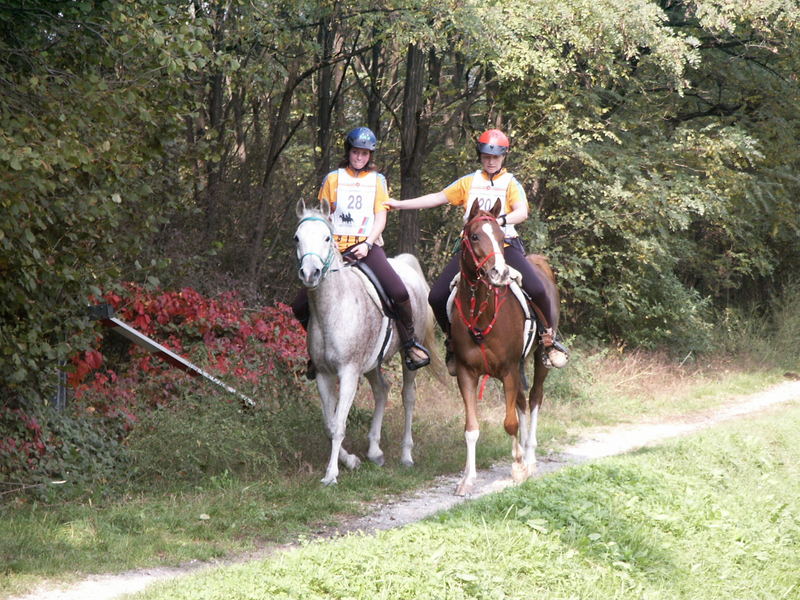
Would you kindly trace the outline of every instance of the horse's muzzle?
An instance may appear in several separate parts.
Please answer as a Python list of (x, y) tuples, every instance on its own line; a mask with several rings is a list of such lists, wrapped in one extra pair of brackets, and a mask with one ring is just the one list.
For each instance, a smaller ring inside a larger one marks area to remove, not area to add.
[(511, 281), (509, 268), (507, 264), (504, 263), (500, 265), (494, 265), (485, 271), (486, 277), (491, 285), (499, 287), (509, 285)]
[(304, 286), (310, 289), (318, 287), (322, 278), (323, 270), (315, 266), (305, 265), (298, 270), (298, 276)]

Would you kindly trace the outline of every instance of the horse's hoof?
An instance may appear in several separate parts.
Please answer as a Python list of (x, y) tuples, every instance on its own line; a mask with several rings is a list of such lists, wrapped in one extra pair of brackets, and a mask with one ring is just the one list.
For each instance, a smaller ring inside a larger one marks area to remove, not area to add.
[(474, 485), (472, 482), (461, 481), (458, 485), (456, 489), (454, 494), (457, 496), (466, 496), (472, 492)]
[(369, 460), (374, 464), (380, 467), (383, 467), (385, 463), (385, 458), (383, 453), (381, 453), (374, 456), (368, 456)]
[(522, 464), (518, 463), (512, 463), (512, 480), (518, 484), (524, 482), (529, 476), (528, 470), (526, 466)]
[(321, 482), (325, 487), (337, 484), (337, 477), (333, 476), (334, 477), (329, 477), (325, 476), (321, 481)]
[(361, 461), (358, 457), (354, 455), (350, 455), (344, 462), (345, 466), (350, 470), (354, 470), (361, 466)]
[(408, 457), (410, 458), (402, 458), (401, 461), (402, 466), (410, 468), (414, 466), (414, 462), (412, 458)]

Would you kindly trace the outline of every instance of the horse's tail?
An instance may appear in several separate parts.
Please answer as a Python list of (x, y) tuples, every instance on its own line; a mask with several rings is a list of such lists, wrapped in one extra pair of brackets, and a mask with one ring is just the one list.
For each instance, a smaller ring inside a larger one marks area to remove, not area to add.
[[(425, 330), (423, 338), (423, 344), (428, 351), (431, 359), (429, 368), (434, 377), (442, 383), (446, 383), (449, 379), (443, 357), (436, 349), (438, 345), (436, 337), (437, 325), (433, 311), (426, 301), (427, 311), (426, 309)], [(416, 256), (408, 253), (403, 253), (394, 257), (410, 266), (417, 273), (427, 292), (428, 288), (422, 268)]]

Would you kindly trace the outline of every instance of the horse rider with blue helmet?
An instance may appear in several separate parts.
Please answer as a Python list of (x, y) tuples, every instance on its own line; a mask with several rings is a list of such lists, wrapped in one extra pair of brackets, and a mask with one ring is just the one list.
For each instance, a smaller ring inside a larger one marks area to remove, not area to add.
[[(387, 221), (387, 211), (388, 189), (385, 177), (380, 173), (372, 160), (378, 144), (375, 134), (368, 127), (356, 127), (347, 134), (344, 143), (344, 156), (337, 169), (327, 174), (322, 183), (318, 196), (320, 202), (327, 202), (330, 208), (330, 216), (335, 243), (344, 256), (359, 261), (370, 269), (379, 281), (390, 301), (396, 317), (397, 329), (404, 352), (404, 361), (407, 368), (414, 370), (430, 364), (430, 353), (415, 338), (412, 309), (408, 292), (402, 280), (390, 265), (382, 245), (382, 234)], [(309, 313), (307, 290), (303, 287), (291, 305), (295, 316), (306, 329)], [(315, 377), (316, 371), (310, 359), (306, 375), (311, 379)]]

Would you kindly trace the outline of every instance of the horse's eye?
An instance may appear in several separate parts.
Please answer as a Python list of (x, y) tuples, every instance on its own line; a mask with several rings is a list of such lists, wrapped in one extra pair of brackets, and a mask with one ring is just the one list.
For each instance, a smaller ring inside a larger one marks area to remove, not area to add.
[(478, 234), (474, 233), (473, 232), (470, 236), (470, 239), (473, 241), (478, 241), (479, 237)]
[(297, 235), (295, 235), (293, 239), (296, 244), (299, 243), (299, 239)]
[(330, 236), (326, 236), (325, 240), (326, 244), (328, 242), (330, 242), (331, 238)]

